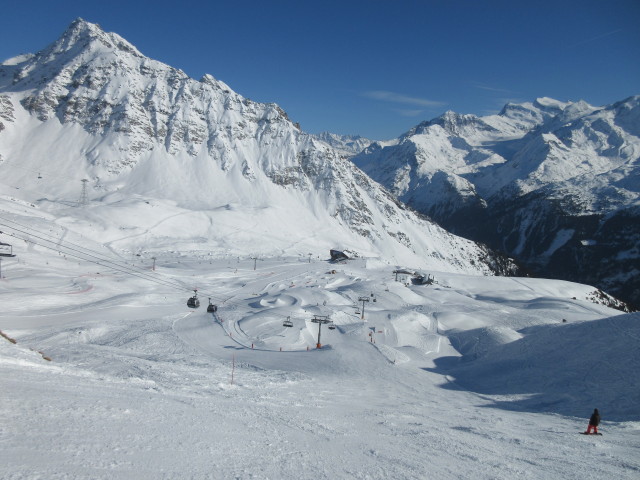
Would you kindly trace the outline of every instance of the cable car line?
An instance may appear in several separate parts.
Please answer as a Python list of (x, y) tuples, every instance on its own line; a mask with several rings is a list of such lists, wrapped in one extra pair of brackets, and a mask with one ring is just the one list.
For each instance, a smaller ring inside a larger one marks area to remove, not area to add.
[[(135, 270), (128, 265), (110, 259), (99, 253), (78, 245), (65, 241), (64, 242), (57, 238), (53, 240), (36, 235), (35, 232), (41, 235), (47, 235), (29, 227), (22, 225), (15, 221), (4, 219), (0, 217), (1, 220), (5, 220), (20, 226), (28, 230), (28, 231), (21, 230), (11, 225), (0, 223), (0, 225), (7, 227), (26, 235), (37, 238), (46, 242), (52, 243), (61, 248), (72, 252), (76, 252), (85, 256), (94, 258), (100, 262), (99, 265), (111, 268), (116, 267), (121, 268), (149, 277), (150, 280), (165, 282), (167, 285), (175, 288), (188, 289), (187, 287), (171, 280), (159, 279), (151, 276), (147, 273), (141, 270)], [(32, 240), (21, 239), (47, 248), (79, 258), (69, 252), (62, 252), (59, 248), (55, 248), (40, 244), (38, 244)], [(74, 245), (83, 251), (67, 246), (66, 244)], [(97, 263), (92, 260), (84, 258), (79, 259), (95, 263)]]
[[(32, 238), (24, 238), (16, 237), (47, 249), (68, 255), (74, 258), (92, 263), (115, 270), (119, 272), (132, 275), (170, 288), (182, 290), (192, 290), (180, 283), (151, 276), (145, 272), (138, 270), (134, 270), (128, 266), (121, 265), (111, 260), (99, 257), (90, 253), (84, 252), (78, 250), (67, 246), (62, 242), (47, 239), (4, 223), (0, 222), (0, 225), (11, 229), (27, 236), (37, 238), (42, 241), (55, 244), (55, 247), (34, 241)], [(80, 255), (87, 257), (91, 257), (95, 259), (81, 257)]]
[[(191, 291), (194, 287), (187, 286), (182, 282), (175, 280), (162, 279), (152, 275), (140, 269), (135, 269), (131, 266), (121, 261), (116, 261), (108, 258), (103, 254), (66, 240), (64, 241), (47, 233), (41, 232), (33, 228), (12, 220), (0, 217), (0, 220), (8, 221), (21, 227), (27, 231), (21, 230), (11, 225), (8, 225), (0, 222), (0, 225), (7, 227), (26, 235), (54, 244), (58, 247), (90, 257), (98, 260), (99, 262), (90, 259), (78, 257), (67, 251), (63, 252), (58, 248), (54, 248), (43, 245), (30, 240), (34, 244), (72, 256), (81, 260), (88, 261), (109, 268), (119, 267), (116, 270), (122, 273), (132, 273), (139, 278), (143, 278), (156, 283), (161, 283), (166, 286), (180, 290), (186, 290)], [(222, 303), (228, 301), (217, 295), (200, 292), (207, 294), (211, 297)], [(67, 245), (73, 245), (76, 249)]]
[[(158, 279), (145, 271), (140, 269), (136, 269), (122, 261), (113, 260), (107, 257), (103, 254), (66, 240), (64, 241), (57, 238), (53, 240), (36, 235), (32, 231), (46, 237), (52, 237), (50, 234), (41, 232), (31, 227), (23, 225), (18, 222), (0, 217), (0, 220), (8, 221), (28, 230), (27, 232), (22, 231), (20, 232), (63, 247), (68, 250), (75, 251), (84, 255), (95, 258), (103, 262), (113, 264), (119, 267), (134, 271), (139, 274), (147, 276), (151, 279), (156, 280), (160, 280), (165, 282), (174, 283), (173, 287), (190, 290), (192, 289), (184, 285), (180, 282), (176, 280)], [(0, 224), (17, 231), (21, 231), (9, 225), (0, 223)], [(72, 245), (78, 248), (73, 248), (67, 245)]]
[(80, 260), (96, 264), (119, 272), (137, 277), (144, 280), (150, 281), (162, 286), (176, 289), (185, 290), (185, 288), (176, 286), (161, 279), (156, 279), (142, 276), (136, 272), (119, 268), (118, 266), (108, 265), (101, 263), (101, 260), (91, 260), (69, 252), (63, 252), (53, 247), (35, 241), (31, 239), (26, 239), (11, 235), (38, 246), (61, 253)]
[[(120, 263), (104, 257), (104, 255), (94, 251), (67, 241), (60, 241), (57, 237), (52, 240), (35, 234), (33, 232), (46, 236), (50, 235), (21, 224), (12, 220), (0, 217), (0, 220), (9, 221), (27, 230), (23, 230), (8, 224), (0, 222), (0, 225), (11, 229), (22, 234), (32, 238), (23, 238), (17, 237), (8, 233), (7, 234), (31, 243), (69, 256), (80, 260), (85, 261), (109, 268), (118, 272), (131, 275), (141, 279), (150, 281), (162, 286), (183, 291), (193, 289), (180, 282), (159, 278), (152, 276), (146, 272), (132, 269), (129, 265)], [(233, 302), (228, 302), (229, 298), (224, 299), (218, 295), (208, 294), (210, 298), (229, 305), (233, 305), (242, 306)], [(34, 241), (33, 237), (38, 239), (55, 245), (55, 247)], [(74, 245), (83, 251), (67, 246), (66, 244)], [(194, 300), (189, 306), (195, 309), (195, 302)], [(199, 300), (197, 304), (199, 307)]]
[[(0, 226), (8, 228), (27, 236), (29, 238), (22, 238), (7, 232), (3, 233), (44, 248), (64, 254), (77, 259), (111, 269), (115, 271), (155, 283), (158, 285), (182, 291), (186, 290), (193, 291), (194, 289), (186, 286), (183, 282), (155, 277), (145, 271), (134, 269), (129, 265), (123, 262), (118, 262), (107, 258), (102, 254), (68, 241), (63, 241), (58, 238), (49, 239), (44, 237), (51, 235), (37, 230), (1, 216), (0, 220), (20, 226), (22, 229), (0, 222)], [(208, 312), (217, 311), (217, 305), (211, 304), (211, 298), (229, 306), (245, 307), (245, 304), (229, 301), (234, 295), (225, 299), (220, 296), (200, 291), (209, 297)], [(273, 316), (285, 318), (286, 327), (292, 326), (291, 315), (285, 315), (280, 313), (270, 312)], [(188, 306), (192, 308), (198, 308), (200, 301), (196, 302), (198, 289), (196, 289), (195, 295), (189, 299)], [(33, 240), (34, 237), (55, 246), (47, 245)], [(307, 319), (296, 316), (302, 321)], [(77, 248), (67, 246), (72, 245)]]

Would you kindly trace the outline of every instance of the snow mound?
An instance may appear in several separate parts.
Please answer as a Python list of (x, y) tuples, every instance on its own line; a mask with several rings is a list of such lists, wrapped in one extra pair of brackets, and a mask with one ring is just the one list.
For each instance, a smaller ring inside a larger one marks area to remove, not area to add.
[(451, 369), (448, 373), (454, 377), (457, 384), (480, 393), (495, 396), (495, 405), (501, 408), (509, 408), (542, 411), (549, 411), (579, 416), (597, 407), (610, 420), (640, 420), (640, 377), (637, 373), (640, 369), (640, 314), (634, 313), (585, 322), (538, 326), (523, 330), (523, 338), (507, 343), (495, 345), (482, 357)]

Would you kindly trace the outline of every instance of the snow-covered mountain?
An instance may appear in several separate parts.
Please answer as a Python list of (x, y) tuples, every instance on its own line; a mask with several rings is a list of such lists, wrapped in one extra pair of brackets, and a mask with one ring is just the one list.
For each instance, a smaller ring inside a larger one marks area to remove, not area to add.
[[(597, 478), (636, 479), (639, 470), (640, 314), (612, 310), (623, 306), (592, 286), (557, 280), (479, 275), (509, 269), (473, 242), (451, 235), (410, 211), (327, 144), (301, 132), (276, 105), (249, 102), (209, 75), (197, 82), (171, 67), (147, 59), (120, 37), (78, 20), (59, 41), (41, 52), (12, 59), (0, 66), (0, 252), (17, 255), (3, 258), (0, 280), (0, 478), (133, 479), (181, 478), (376, 479), (572, 479)], [(517, 137), (538, 121), (536, 111), (513, 109), (510, 135)], [(337, 263), (326, 259), (331, 247), (344, 247), (373, 258)], [(578, 436), (596, 405), (602, 412), (601, 436)], [(410, 270), (424, 266), (431, 283), (412, 283)], [(187, 308), (192, 288), (198, 288), (202, 307)], [(393, 262), (410, 264), (398, 270)]]
[(438, 118), (418, 125), (389, 146), (373, 145), (352, 160), (368, 174), (384, 185), (402, 201), (456, 233), (488, 244), (517, 258), (537, 274), (594, 284), (640, 306), (640, 95), (607, 106), (595, 107), (583, 102), (562, 102), (543, 97), (531, 103), (506, 105), (499, 114), (482, 117), (447, 112)]
[[(118, 34), (106, 33), (97, 25), (77, 19), (54, 44), (35, 54), (17, 57), (1, 64), (0, 71), (0, 173), (5, 189), (20, 188), (12, 194), (60, 219), (90, 237), (124, 250), (137, 251), (152, 248), (231, 254), (316, 254), (326, 256), (330, 247), (349, 249), (365, 256), (380, 256), (398, 263), (485, 274), (511, 269), (509, 262), (494, 259), (486, 248), (450, 234), (413, 213), (328, 145), (301, 131), (276, 104), (256, 103), (235, 93), (230, 87), (209, 75), (195, 81), (181, 71), (146, 57)], [(80, 203), (84, 209), (70, 208)], [(113, 218), (111, 225), (102, 219)]]
[(316, 139), (323, 141), (332, 147), (343, 155), (350, 157), (358, 154), (373, 143), (373, 141), (357, 135), (343, 135), (327, 132), (323, 132), (319, 134), (313, 135)]

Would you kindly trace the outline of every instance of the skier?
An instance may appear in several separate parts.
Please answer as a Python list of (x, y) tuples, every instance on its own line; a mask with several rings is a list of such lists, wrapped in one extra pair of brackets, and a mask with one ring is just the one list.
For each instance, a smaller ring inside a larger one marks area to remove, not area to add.
[(588, 427), (586, 432), (583, 433), (587, 434), (591, 434), (593, 429), (593, 434), (598, 434), (598, 428), (597, 428), (600, 422), (600, 415), (597, 408), (596, 408), (590, 418)]

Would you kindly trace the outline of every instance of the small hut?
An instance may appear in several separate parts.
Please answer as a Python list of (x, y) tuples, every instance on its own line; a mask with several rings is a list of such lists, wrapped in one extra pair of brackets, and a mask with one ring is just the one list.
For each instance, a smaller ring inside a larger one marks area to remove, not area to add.
[(338, 262), (338, 261), (349, 260), (349, 257), (343, 252), (338, 250), (332, 249), (330, 251), (331, 261)]

